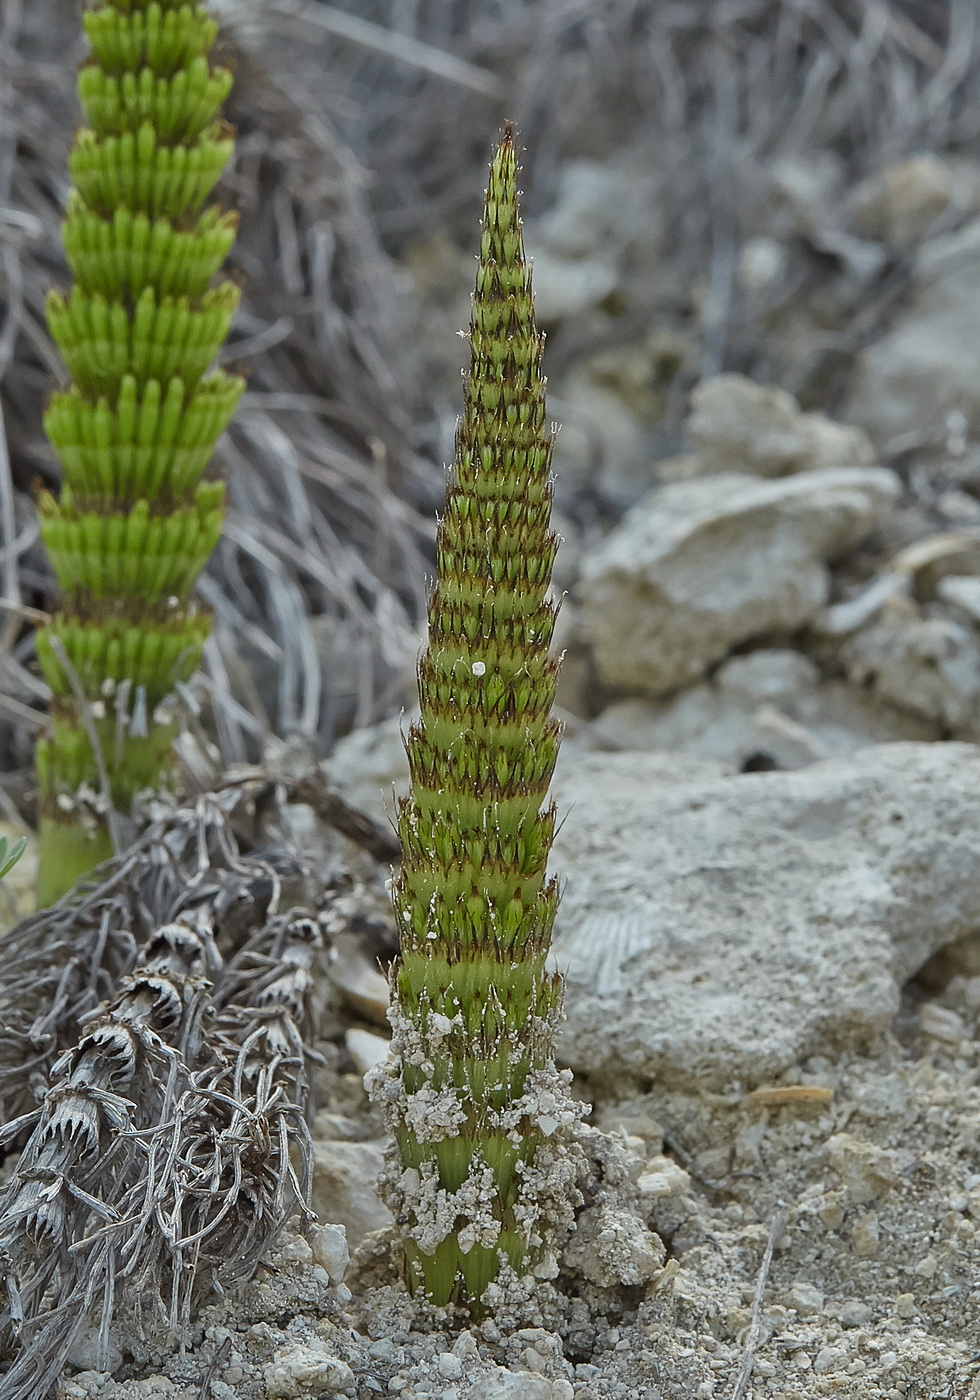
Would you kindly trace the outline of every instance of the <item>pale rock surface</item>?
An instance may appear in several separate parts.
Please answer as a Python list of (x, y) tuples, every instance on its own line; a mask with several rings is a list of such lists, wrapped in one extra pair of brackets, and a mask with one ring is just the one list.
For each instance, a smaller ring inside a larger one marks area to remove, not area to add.
[(417, 710), (352, 732), (337, 742), (329, 758), (327, 768), (330, 780), (343, 790), (347, 800), (360, 809), (386, 822), (392, 819), (395, 811), (395, 790), (405, 792), (408, 780), (408, 764), (403, 737), (419, 715)]
[(616, 259), (620, 237), (619, 217), (626, 203), (635, 200), (635, 186), (621, 169), (611, 164), (585, 160), (565, 162), (559, 173), (555, 203), (541, 219), (529, 222), (525, 232), (527, 249), (532, 259), (536, 313), (540, 322), (547, 325), (587, 309), (608, 295), (619, 281)]
[(980, 577), (965, 575), (951, 575), (943, 578), (938, 582), (937, 592), (940, 599), (949, 605), (956, 620), (975, 626), (980, 624)]
[(973, 629), (945, 617), (908, 617), (885, 610), (876, 622), (849, 638), (840, 652), (851, 681), (871, 689), (884, 700), (920, 716), (957, 730), (973, 722), (980, 702), (980, 648)]
[[(549, 396), (550, 410), (561, 424), (555, 443), (555, 470), (561, 492), (582, 488), (599, 489), (605, 497), (624, 507), (635, 502), (662, 474), (662, 464), (656, 462), (650, 431), (662, 420), (670, 407), (672, 386), (683, 365), (693, 359), (693, 347), (682, 334), (661, 332), (648, 335), (643, 341), (601, 351), (578, 363)], [(563, 551), (559, 551), (555, 581), (558, 585)]]
[(390, 1043), (388, 1039), (359, 1028), (349, 1028), (345, 1034), (345, 1044), (357, 1069), (361, 1074), (365, 1074), (388, 1057)]
[(585, 1208), (577, 1217), (574, 1232), (563, 1253), (563, 1264), (574, 1274), (602, 1287), (635, 1286), (649, 1283), (663, 1266), (666, 1257), (663, 1242), (647, 1228), (635, 1213), (603, 1203)]
[(766, 477), (777, 477), (811, 470), (875, 465), (876, 455), (869, 437), (859, 428), (835, 422), (819, 412), (802, 412), (796, 398), (777, 386), (759, 384), (741, 374), (727, 373), (701, 382), (691, 394), (692, 411), (686, 423), (688, 437), (705, 474), (738, 471)]
[(918, 243), (936, 218), (944, 212), (953, 200), (956, 184), (954, 174), (944, 161), (931, 153), (917, 154), (877, 172), (859, 187), (853, 197), (853, 221), (856, 231), (866, 237), (904, 247)]
[(843, 166), (839, 156), (828, 150), (812, 150), (803, 154), (782, 156), (772, 162), (770, 172), (774, 207), (771, 212), (772, 226), (786, 232), (808, 235), (816, 233), (826, 224), (828, 208), (836, 196), (843, 178)]
[(576, 314), (601, 301), (616, 287), (618, 276), (615, 267), (598, 258), (573, 259), (559, 256), (544, 247), (532, 250), (536, 320), (546, 326)]
[(280, 1350), (273, 1361), (266, 1365), (264, 1379), (268, 1400), (290, 1400), (294, 1396), (353, 1394), (355, 1386), (353, 1371), (345, 1362), (329, 1355), (325, 1347), (298, 1342)]
[(350, 1263), (350, 1254), (345, 1228), (338, 1224), (324, 1224), (313, 1228), (310, 1240), (313, 1260), (327, 1272), (331, 1284), (336, 1285), (342, 1283)]
[(593, 384), (611, 391), (631, 409), (641, 423), (649, 428), (661, 421), (672, 405), (672, 387), (678, 374), (686, 365), (693, 366), (698, 356), (697, 342), (682, 331), (662, 329), (648, 333), (643, 339), (598, 351), (580, 363)]
[(720, 667), (715, 678), (719, 689), (733, 698), (751, 704), (791, 702), (800, 692), (808, 690), (820, 682), (820, 672), (816, 664), (802, 653), (788, 649), (762, 649), (733, 658)]
[(757, 293), (778, 282), (785, 276), (789, 262), (788, 250), (783, 242), (765, 235), (756, 235), (747, 239), (740, 249), (738, 271), (739, 282), (742, 288), (751, 293)]
[(554, 797), (563, 816), (551, 866), (565, 882), (553, 956), (568, 978), (561, 1056), (577, 1070), (718, 1087), (762, 1082), (807, 1057), (875, 1041), (897, 1010), (900, 985), (941, 947), (980, 930), (980, 873), (975, 834), (980, 828), (980, 750), (966, 744), (901, 744), (878, 746), (798, 772), (729, 776), (704, 760), (632, 753), (580, 755), (557, 776)]
[(634, 698), (613, 702), (592, 722), (595, 732), (621, 749), (683, 751), (704, 754), (739, 770), (748, 762), (784, 769), (802, 768), (820, 759), (849, 753), (872, 744), (900, 740), (927, 740), (940, 737), (938, 727), (837, 680), (821, 683), (819, 670), (811, 660), (794, 650), (764, 649), (728, 660), (712, 678), (665, 702)]
[(340, 992), (344, 1001), (349, 1007), (381, 1027), (387, 1029), (387, 1010), (389, 998), (388, 984), (378, 965), (377, 960), (367, 956), (357, 936), (348, 932), (332, 934), (327, 963), (327, 973), (330, 981)]
[(964, 413), (967, 431), (974, 435), (980, 425), (980, 339), (975, 332), (980, 316), (980, 219), (973, 219), (962, 229), (926, 242), (917, 259), (912, 294), (885, 334), (859, 354), (854, 382), (845, 417), (866, 430), (880, 450), (909, 434), (919, 441), (923, 434), (943, 433), (947, 414), (954, 410)]
[(391, 1215), (377, 1194), (377, 1183), (383, 1164), (384, 1140), (359, 1142), (329, 1140), (313, 1142), (313, 1178), (312, 1205), (321, 1221), (345, 1226), (349, 1247), (356, 1248), (365, 1235), (391, 1224)]
[(648, 1160), (637, 1180), (636, 1184), (641, 1200), (645, 1200), (684, 1195), (689, 1190), (691, 1183), (690, 1175), (673, 1158), (658, 1154)]
[(827, 1139), (826, 1151), (829, 1164), (841, 1180), (854, 1204), (867, 1204), (899, 1184), (900, 1166), (892, 1153), (870, 1142), (858, 1138), (848, 1132), (840, 1132)]
[[(623, 237), (624, 227), (639, 218), (648, 216), (657, 224), (658, 210), (646, 208), (649, 192), (649, 176), (641, 183), (636, 174), (618, 163), (581, 159), (564, 162), (559, 171), (555, 203), (540, 219), (528, 222), (526, 234), (529, 247), (544, 246), (555, 254), (571, 259), (585, 259), (618, 244)], [(535, 299), (539, 290), (535, 279)]]
[(559, 169), (554, 203), (540, 218), (528, 220), (525, 230), (526, 247), (532, 259), (536, 315), (545, 325), (589, 309), (619, 285), (621, 257), (628, 246), (642, 246), (647, 257), (654, 257), (662, 237), (664, 218), (655, 196), (656, 181), (648, 158), (632, 162), (629, 157), (610, 161), (582, 159), (566, 161)]
[(812, 1316), (820, 1313), (824, 1304), (824, 1295), (822, 1290), (814, 1285), (804, 1280), (796, 1280), (788, 1291), (787, 1302), (801, 1317)]
[(554, 399), (550, 406), (562, 424), (555, 440), (554, 468), (564, 490), (602, 482), (604, 490), (615, 497), (625, 494), (633, 499), (652, 480), (654, 468), (644, 429), (634, 412), (610, 388), (597, 385), (583, 372), (570, 377), (561, 396)]
[(468, 1393), (468, 1400), (573, 1400), (574, 1388), (569, 1381), (559, 1378), (550, 1378), (527, 1371), (512, 1371), (501, 1368), (476, 1380)]
[(883, 468), (824, 469), (770, 482), (734, 472), (668, 485), (646, 495), (597, 547), (583, 556), (580, 590), (585, 628), (593, 643), (600, 674), (607, 683), (655, 695), (668, 692), (694, 680), (737, 643), (761, 632), (794, 630), (807, 621), (827, 599), (830, 580), (825, 560), (854, 546), (899, 495), (898, 477)]

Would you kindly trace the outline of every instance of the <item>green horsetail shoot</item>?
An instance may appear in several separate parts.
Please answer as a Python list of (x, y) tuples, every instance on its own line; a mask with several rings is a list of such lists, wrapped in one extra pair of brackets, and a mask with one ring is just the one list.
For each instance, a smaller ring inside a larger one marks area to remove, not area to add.
[(491, 165), (469, 339), (471, 360), (453, 474), (437, 538), (438, 572), (430, 605), (428, 647), (419, 669), (421, 717), (407, 739), (412, 787), (397, 816), (403, 861), (393, 887), (402, 948), (393, 983), (393, 1057), (371, 1088), (386, 1105), (399, 1156), (388, 1177), (389, 1204), (403, 1225), (408, 1285), (439, 1305), (456, 1300), (474, 1309), (501, 1269), (549, 1271), (550, 1240), (568, 1220), (576, 1160), (565, 1142), (578, 1113), (568, 1100), (566, 1078), (555, 1071), (552, 1046), (561, 1003), (561, 979), (546, 966), (559, 889), (545, 871), (555, 827), (555, 809), (544, 804), (558, 753), (559, 726), (552, 715), (559, 661), (549, 652), (557, 611), (548, 593), (558, 538), (550, 531), (552, 443), (546, 420), (541, 336), (535, 327), (529, 266), (524, 257), (512, 131), (508, 128)]
[(224, 487), (202, 478), (244, 386), (241, 378), (211, 369), (237, 306), (238, 287), (216, 276), (236, 237), (237, 215), (203, 206), (233, 152), (232, 133), (218, 115), (233, 81), (230, 72), (208, 61), (218, 27), (202, 6), (188, 0), (106, 0), (83, 15), (91, 52), (77, 83), (86, 123), (77, 134), (68, 165), (73, 183), (62, 231), (74, 283), (69, 293), (48, 296), (48, 323), (73, 383), (53, 395), (44, 423), (65, 475), (60, 499), (44, 491), (39, 500), (41, 530), (62, 590), (61, 608), (37, 636), (38, 659), (52, 691), (50, 728), (37, 749), (40, 832), (39, 902), (51, 903), (111, 852), (113, 814), (127, 814), (137, 793), (164, 781), (175, 732), (174, 718), (162, 702), (195, 671), (211, 626), (190, 595), (222, 529)]

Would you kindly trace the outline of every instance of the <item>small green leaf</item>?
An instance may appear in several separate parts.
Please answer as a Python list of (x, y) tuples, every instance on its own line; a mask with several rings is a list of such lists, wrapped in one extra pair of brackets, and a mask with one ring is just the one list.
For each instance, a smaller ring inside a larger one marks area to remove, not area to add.
[(21, 837), (8, 848), (8, 839), (0, 836), (0, 879), (4, 878), (18, 861), (26, 848), (27, 842), (25, 837)]

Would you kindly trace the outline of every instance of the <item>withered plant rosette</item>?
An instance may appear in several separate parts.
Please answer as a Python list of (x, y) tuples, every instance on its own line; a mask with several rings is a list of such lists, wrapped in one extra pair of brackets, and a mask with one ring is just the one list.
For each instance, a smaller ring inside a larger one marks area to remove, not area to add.
[(552, 444), (546, 420), (541, 336), (535, 327), (530, 272), (523, 249), (512, 129), (508, 128), (491, 164), (470, 332), (471, 364), (446, 508), (438, 529), (438, 573), (430, 605), (428, 647), (419, 669), (421, 717), (407, 735), (412, 787), (397, 816), (403, 861), (393, 886), (402, 951), (393, 975), (393, 1058), (372, 1076), (371, 1090), (386, 1106), (397, 1149), (384, 1188), (403, 1233), (408, 1284), (438, 1305), (457, 1300), (474, 1310), (504, 1264), (518, 1274), (554, 1275), (553, 1243), (571, 1219), (578, 1159), (568, 1140), (582, 1109), (568, 1098), (569, 1076), (555, 1069), (553, 1046), (561, 1005), (561, 978), (546, 967), (559, 890), (545, 870), (555, 828), (555, 808), (544, 805), (558, 752), (560, 726), (552, 715), (559, 661), (549, 651), (557, 611), (548, 593), (558, 537), (550, 530)]
[(209, 63), (218, 25), (194, 0), (106, 0), (82, 16), (92, 53), (79, 74), (78, 91), (87, 122), (77, 134), (68, 165), (73, 183), (63, 227), (64, 247), (74, 280), (69, 294), (50, 293), (47, 319), (73, 383), (52, 396), (44, 424), (65, 473), (60, 499), (44, 491), (39, 500), (41, 530), (62, 589), (61, 609), (37, 635), (38, 658), (53, 693), (50, 729), (37, 746), (40, 832), (39, 901), (51, 903), (112, 851), (111, 817), (129, 811), (136, 792), (161, 785), (174, 739), (174, 719), (162, 702), (196, 670), (211, 622), (191, 599), (193, 587), (221, 533), (224, 487), (202, 478), (244, 386), (241, 378), (211, 369), (239, 300), (238, 287), (215, 277), (234, 241), (238, 215), (203, 206), (233, 152), (232, 133), (218, 115), (232, 83), (230, 71)]

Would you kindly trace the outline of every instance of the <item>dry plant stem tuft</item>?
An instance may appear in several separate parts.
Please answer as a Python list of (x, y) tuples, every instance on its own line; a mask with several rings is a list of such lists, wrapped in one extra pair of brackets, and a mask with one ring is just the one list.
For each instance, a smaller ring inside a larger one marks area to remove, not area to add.
[(77, 1042), (82, 1024), (105, 1002), (113, 998), (156, 928), (204, 905), (211, 909), (218, 923), (222, 955), (228, 959), (279, 907), (308, 897), (308, 881), (296, 860), (240, 854), (235, 832), (253, 800), (268, 804), (267, 783), (235, 784), (162, 815), (127, 853), (102, 868), (76, 892), (74, 901), (38, 911), (0, 937), (0, 1124), (33, 1108), (46, 1089), (52, 1064), (60, 1053)]
[(104, 1359), (113, 1322), (124, 1309), (142, 1333), (185, 1337), (192, 1303), (202, 1288), (231, 1286), (250, 1277), (273, 1236), (297, 1209), (308, 1215), (311, 1155), (305, 1121), (307, 1093), (306, 1067), (313, 960), (320, 941), (316, 922), (300, 914), (275, 917), (224, 968), (207, 909), (195, 921), (169, 924), (157, 931), (115, 1000), (57, 1063), (41, 1109), (7, 1125), (8, 1139), (33, 1125), (30, 1138), (0, 1200), (0, 1249), (20, 1352), (4, 1380), (4, 1400), (40, 1400), (54, 1383), (73, 1345), (86, 1329), (94, 1331)]
[(38, 659), (53, 693), (50, 730), (37, 747), (40, 826), (39, 902), (49, 904), (113, 851), (112, 811), (128, 812), (136, 792), (159, 786), (175, 734), (174, 719), (160, 704), (197, 667), (211, 624), (190, 600), (191, 590), (221, 534), (224, 487), (202, 477), (245, 384), (240, 378), (209, 370), (229, 328), (240, 294), (232, 281), (211, 284), (235, 237), (238, 216), (202, 207), (232, 153), (231, 133), (218, 116), (231, 84), (230, 71), (208, 64), (217, 26), (201, 5), (108, 0), (83, 15), (92, 54), (79, 75), (78, 92), (88, 123), (78, 132), (68, 164), (73, 182), (63, 226), (64, 249), (75, 280), (70, 295), (49, 294), (47, 324), (74, 381), (69, 391), (54, 393), (44, 423), (65, 472), (60, 499), (44, 491), (39, 498), (40, 529), (64, 595), (60, 611), (37, 634)]
[(390, 1204), (405, 1225), (409, 1283), (439, 1305), (456, 1298), (475, 1307), (504, 1262), (520, 1273), (542, 1259), (567, 1206), (545, 1198), (576, 1110), (568, 1103), (566, 1082), (554, 1069), (553, 1044), (561, 997), (561, 979), (545, 969), (557, 899), (557, 883), (545, 876), (556, 813), (544, 804), (558, 752), (559, 726), (552, 716), (558, 661), (549, 654), (556, 609), (547, 596), (557, 540), (549, 528), (552, 492), (541, 339), (534, 324), (530, 271), (523, 254), (514, 145), (508, 128), (491, 166), (470, 334), (472, 360), (453, 476), (438, 533), (438, 575), (429, 610), (429, 644), (418, 671), (422, 716), (407, 737), (413, 791), (400, 807), (398, 827), (404, 858), (393, 888), (402, 949), (394, 983), (392, 1068), (376, 1076), (373, 1090), (387, 1105), (402, 1168), (389, 1183)]
[[(114, 1004), (54, 1066), (52, 1085), (40, 1110), (30, 1116), (37, 1123), (0, 1200), (0, 1240), (11, 1315), (21, 1343), (21, 1351), (5, 1378), (4, 1391), (9, 1400), (43, 1396), (58, 1378), (63, 1363), (101, 1295), (98, 1326), (99, 1351), (104, 1366), (117, 1288), (140, 1258), (118, 1259), (112, 1229), (127, 1225), (148, 1196), (151, 1216), (163, 1195), (152, 1178), (147, 1130), (172, 1119), (187, 1082), (186, 1066), (197, 1061), (202, 1016), (217, 958), (208, 928), (174, 924), (160, 930)], [(5, 1131), (11, 1138), (26, 1125), (17, 1119)]]

